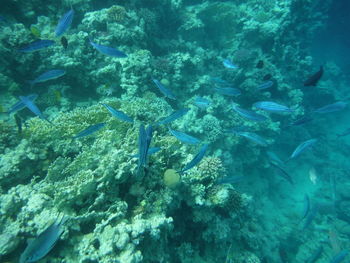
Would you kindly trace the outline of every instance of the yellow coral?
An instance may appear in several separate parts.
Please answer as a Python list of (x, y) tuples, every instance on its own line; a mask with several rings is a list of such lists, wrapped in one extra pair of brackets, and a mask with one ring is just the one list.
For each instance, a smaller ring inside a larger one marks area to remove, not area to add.
[(167, 187), (172, 188), (176, 187), (179, 184), (180, 180), (180, 175), (175, 171), (177, 170), (171, 169), (167, 169), (165, 172), (163, 177), (164, 183)]

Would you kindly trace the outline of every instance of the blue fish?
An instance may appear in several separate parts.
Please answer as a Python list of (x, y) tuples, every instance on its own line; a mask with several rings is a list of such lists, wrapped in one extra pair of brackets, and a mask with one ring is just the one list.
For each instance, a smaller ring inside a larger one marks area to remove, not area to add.
[[(149, 147), (148, 152), (147, 150), (147, 155), (151, 155), (156, 153), (162, 149), (159, 147)], [(133, 155), (130, 156), (134, 158), (139, 158), (139, 154), (135, 154)]]
[(56, 27), (55, 32), (56, 37), (59, 37), (64, 34), (64, 33), (70, 26), (72, 22), (74, 15), (74, 11), (75, 10), (71, 9), (62, 16), (58, 23)]
[(133, 119), (126, 115), (124, 112), (117, 110), (110, 106), (106, 104), (102, 103), (103, 106), (107, 108), (107, 109), (111, 114), (111, 115), (120, 120), (123, 121), (131, 123), (135, 122), (133, 120)]
[(50, 123), (51, 123), (42, 113), (39, 109), (34, 103), (32, 100), (30, 100), (29, 96), (19, 96), (19, 97), (21, 101), (25, 106), (26, 107), (31, 111), (37, 116), (41, 119), (48, 121)]
[(192, 144), (196, 144), (200, 142), (200, 140), (196, 138), (185, 133), (179, 131), (173, 130), (169, 128), (170, 133), (179, 140), (184, 143)]
[(239, 89), (231, 87), (217, 87), (213, 89), (218, 93), (222, 95), (233, 96), (237, 96), (241, 95), (241, 91)]
[(239, 107), (235, 104), (234, 103), (232, 107), (234, 111), (244, 118), (249, 120), (258, 122), (265, 121), (268, 119), (266, 116), (259, 114), (253, 111), (244, 109)]
[(145, 129), (144, 125), (140, 125), (139, 132), (139, 150), (138, 157), (139, 155), (138, 164), (138, 175), (141, 171), (141, 169), (147, 165), (147, 157), (152, 137), (153, 129), (154, 128), (150, 125)]
[(164, 96), (170, 99), (176, 100), (176, 98), (172, 91), (166, 88), (156, 79), (152, 79), (152, 80)]
[(316, 113), (320, 113), (321, 114), (334, 112), (343, 110), (347, 105), (347, 103), (342, 101), (338, 101), (338, 102), (324, 106), (313, 111)]
[(96, 132), (102, 128), (107, 124), (105, 123), (97, 123), (99, 124), (92, 125), (80, 132), (72, 138), (75, 139), (87, 136)]
[(218, 179), (217, 182), (219, 184), (232, 184), (243, 181), (246, 177), (247, 176), (238, 176), (230, 175), (232, 176), (228, 176)]
[(330, 261), (330, 263), (339, 263), (343, 261), (348, 254), (348, 250), (344, 250), (342, 251), (341, 251), (333, 257)]
[[(9, 110), (5, 113), (10, 114), (11, 114), (23, 109), (24, 108), (27, 106), (21, 101), (23, 100), (19, 100), (19, 101), (15, 103), (15, 104), (11, 106)], [(37, 94), (31, 94), (25, 97), (27, 98), (27, 99), (33, 102), (35, 101), (38, 96)]]
[(283, 105), (270, 101), (261, 101), (253, 104), (253, 106), (257, 108), (265, 111), (277, 113), (288, 112), (294, 112), (294, 110), (289, 108), (289, 107)]
[(21, 254), (19, 262), (22, 263), (27, 263), (36, 262), (45, 257), (52, 249), (64, 231), (63, 226), (66, 220), (63, 217), (59, 222), (57, 221), (52, 224), (41, 233), (33, 240), (29, 243), (23, 253)]
[(91, 38), (89, 41), (92, 46), (101, 53), (108, 56), (119, 58), (123, 58), (127, 57), (127, 55), (121, 51), (118, 50), (114, 48), (102, 45), (92, 42)]
[(55, 42), (51, 40), (37, 40), (19, 49), (18, 50), (18, 51), (26, 53), (33, 52), (39, 50), (44, 49), (51, 46), (55, 44)]
[(194, 158), (187, 164), (185, 166), (179, 173), (185, 173), (183, 172), (187, 171), (197, 165), (204, 157), (208, 147), (208, 144), (204, 144), (201, 148), (200, 150)]
[(225, 67), (229, 69), (236, 69), (239, 67), (235, 65), (228, 59), (226, 59), (224, 60), (223, 61), (224, 68)]
[(274, 82), (270, 80), (262, 84), (257, 87), (257, 90), (262, 90), (267, 89), (273, 86)]
[(159, 125), (167, 124), (176, 120), (180, 118), (186, 114), (189, 110), (189, 108), (183, 108), (185, 109), (181, 109), (174, 112), (168, 116), (166, 117), (162, 120), (158, 122), (158, 126)]
[(64, 70), (54, 69), (56, 70), (51, 70), (44, 73), (39, 76), (33, 80), (29, 82), (31, 86), (31, 87), (38, 83), (46, 82), (46, 81), (59, 78), (59, 77), (64, 76), (66, 72)]
[(318, 140), (316, 139), (312, 139), (305, 141), (298, 145), (291, 155), (289, 159), (288, 160), (295, 158), (300, 155), (300, 154), (314, 145)]
[(240, 131), (231, 129), (233, 130), (229, 131), (235, 134), (246, 138), (252, 141), (261, 146), (265, 146), (264, 147), (268, 146), (268, 142), (262, 137), (255, 133), (246, 131)]
[(202, 109), (205, 109), (210, 105), (211, 101), (205, 98), (197, 96), (194, 101), (194, 104), (198, 107)]

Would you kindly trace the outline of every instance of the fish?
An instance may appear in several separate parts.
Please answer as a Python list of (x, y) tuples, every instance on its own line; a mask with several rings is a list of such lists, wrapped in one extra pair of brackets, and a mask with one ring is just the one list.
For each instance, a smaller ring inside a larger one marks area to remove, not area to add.
[(290, 109), (290, 108), (284, 105), (280, 104), (270, 101), (260, 101), (253, 104), (254, 107), (268, 112), (278, 113), (287, 112), (294, 112), (294, 109)]
[(174, 112), (157, 123), (159, 125), (167, 124), (172, 122), (180, 118), (186, 114), (187, 114), (190, 109), (188, 108), (183, 108), (185, 109), (181, 109)]
[[(25, 108), (26, 106), (20, 99), (19, 101), (15, 103), (15, 104), (11, 106), (9, 110), (5, 113), (10, 114), (11, 114), (21, 110)], [(27, 99), (33, 102), (35, 101), (38, 96), (37, 94), (31, 94), (27, 96)]]
[(152, 79), (152, 80), (164, 96), (170, 99), (176, 100), (176, 98), (172, 91), (166, 88), (156, 79)]
[(334, 256), (330, 261), (330, 263), (339, 263), (343, 261), (348, 254), (348, 250), (343, 250), (341, 251)]
[(305, 193), (304, 200), (304, 206), (303, 210), (302, 219), (306, 218), (306, 217), (308, 214), (310, 210), (310, 200), (308, 195), (306, 194)]
[(242, 117), (249, 120), (258, 122), (265, 121), (268, 119), (266, 116), (259, 114), (253, 111), (244, 109), (237, 106), (237, 104), (233, 104), (232, 106), (233, 110), (237, 113)]
[(293, 152), (288, 160), (295, 158), (300, 155), (300, 154), (314, 145), (318, 140), (314, 138), (303, 142), (297, 146), (295, 150)]
[[(159, 147), (149, 147), (148, 152), (147, 150), (147, 155), (151, 155), (156, 153), (162, 149)], [(135, 154), (133, 155), (130, 156), (134, 158), (139, 158), (139, 154)]]
[(311, 182), (315, 185), (317, 184), (317, 177), (318, 179), (316, 169), (313, 167), (311, 167), (309, 171), (309, 178)]
[(264, 138), (259, 135), (255, 133), (246, 131), (240, 131), (231, 129), (233, 130), (229, 131), (235, 134), (246, 138), (251, 141), (252, 141), (257, 144), (264, 147), (268, 146), (268, 142)]
[(276, 163), (275, 163), (271, 161), (270, 160), (270, 165), (274, 168), (276, 172), (278, 172), (279, 175), (293, 185), (294, 185), (294, 182), (292, 178), (287, 171)]
[(259, 60), (256, 65), (256, 68), (261, 69), (264, 67), (264, 61), (263, 60)]
[(117, 110), (110, 106), (106, 104), (102, 103), (103, 106), (107, 108), (106, 109), (111, 113), (111, 115), (120, 120), (123, 121), (127, 122), (132, 123), (135, 121), (124, 113), (124, 112)]
[(315, 110), (314, 111), (315, 113), (319, 113), (321, 114), (334, 112), (343, 110), (347, 105), (347, 103), (342, 101), (339, 101), (334, 103), (326, 105)]
[(239, 67), (235, 65), (228, 59), (224, 59), (223, 62), (224, 67), (228, 68), (229, 69), (236, 69)]
[(257, 90), (262, 90), (267, 89), (273, 86), (274, 84), (274, 82), (270, 80), (268, 80), (268, 81), (262, 84), (257, 87)]
[(56, 37), (59, 37), (65, 33), (65, 32), (70, 26), (73, 20), (74, 14), (75, 13), (73, 9), (71, 9), (63, 15), (59, 21), (55, 29), (55, 33)]
[(337, 134), (337, 139), (340, 137), (346, 136), (350, 134), (350, 128), (347, 128), (346, 130), (339, 134)]
[(284, 167), (285, 165), (285, 164), (274, 152), (268, 151), (266, 152), (270, 162), (273, 162), (281, 167)]
[(200, 140), (196, 138), (185, 133), (179, 131), (173, 130), (169, 128), (170, 133), (179, 140), (184, 143), (191, 144), (197, 144), (201, 141)]
[(228, 82), (227, 81), (222, 79), (219, 77), (210, 77), (210, 81), (213, 83), (214, 83), (215, 86), (224, 87), (232, 87), (232, 85)]
[(205, 98), (197, 96), (194, 101), (194, 104), (198, 107), (202, 109), (205, 109), (210, 105), (211, 101)]
[(317, 204), (314, 204), (310, 209), (308, 214), (305, 219), (304, 226), (303, 224), (302, 230), (306, 230), (310, 225), (315, 217), (316, 217), (318, 210), (319, 209)]
[(297, 126), (305, 124), (312, 121), (314, 119), (310, 116), (306, 115), (307, 116), (304, 116), (292, 122), (288, 125), (285, 127), (296, 126)]
[(21, 101), (25, 106), (26, 107), (31, 111), (37, 116), (41, 119), (45, 120), (50, 123), (52, 124), (42, 113), (39, 109), (34, 103), (33, 101), (28, 98), (28, 96), (19, 96), (19, 97)]
[(45, 257), (52, 249), (64, 231), (63, 226), (66, 220), (64, 217), (59, 221), (57, 220), (48, 227), (42, 232), (33, 240), (29, 242), (23, 253), (20, 256), (19, 263), (27, 263), (36, 262)]
[(36, 51), (47, 48), (55, 44), (55, 41), (49, 40), (40, 40), (42, 39), (34, 41), (23, 47), (18, 49), (19, 52), (28, 53)]
[(40, 38), (41, 34), (40, 30), (35, 25), (31, 25), (30, 30), (32, 34), (33, 35), (38, 38)]
[(61, 44), (64, 49), (67, 49), (68, 47), (68, 41), (66, 37), (64, 36), (62, 36), (60, 40)]
[(0, 22), (6, 22), (7, 20), (4, 16), (0, 15)]
[(222, 95), (232, 96), (236, 96), (234, 97), (241, 95), (241, 91), (239, 89), (231, 87), (217, 87), (213, 89), (218, 93)]
[(144, 125), (140, 125), (139, 132), (139, 140), (138, 142), (139, 150), (138, 157), (139, 155), (138, 162), (138, 172), (136, 173), (140, 174), (142, 168), (146, 166), (147, 164), (147, 157), (152, 137), (153, 129), (154, 128), (150, 125), (145, 129)]
[(320, 66), (320, 70), (315, 73), (312, 75), (304, 82), (304, 86), (316, 86), (318, 82), (321, 78), (322, 77), (324, 72), (323, 67), (324, 66)]
[(73, 139), (75, 139), (87, 136), (92, 134), (103, 128), (106, 124), (107, 123), (100, 123), (92, 125), (87, 128), (83, 130), (73, 137)]
[(125, 58), (128, 56), (125, 53), (114, 48), (102, 45), (92, 42), (91, 38), (89, 41), (89, 42), (93, 47), (101, 53), (105, 55), (117, 58)]
[(189, 170), (198, 164), (204, 157), (208, 147), (208, 144), (204, 144), (201, 148), (200, 150), (190, 162), (186, 164), (184, 168), (177, 172), (183, 174), (185, 172)]
[(18, 134), (21, 134), (22, 132), (22, 121), (21, 117), (18, 117), (20, 116), (16, 113), (14, 116), (16, 125), (18, 130)]
[(243, 181), (246, 177), (247, 176), (238, 176), (230, 175), (232, 176), (228, 176), (220, 178), (216, 181), (218, 185), (219, 184), (232, 184)]
[(45, 82), (49, 80), (57, 79), (58, 78), (65, 75), (66, 74), (65, 70), (55, 69), (54, 70), (50, 70), (40, 75), (36, 78), (33, 80), (29, 81), (29, 85), (30, 84), (32, 88), (35, 84)]
[(321, 245), (320, 248), (319, 246), (317, 250), (315, 250), (315, 251), (310, 258), (306, 260), (306, 263), (314, 263), (319, 259), (322, 254), (323, 250), (323, 248)]

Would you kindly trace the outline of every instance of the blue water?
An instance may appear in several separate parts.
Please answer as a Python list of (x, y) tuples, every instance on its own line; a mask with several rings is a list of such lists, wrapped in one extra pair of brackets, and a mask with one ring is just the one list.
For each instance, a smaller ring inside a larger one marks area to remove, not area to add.
[[(201, 1), (197, 0), (101, 1), (18, 1), (2, 0), (0, 8), (0, 262), (46, 262), (197, 263), (349, 262), (350, 213), (349, 108), (350, 3), (346, 1), (303, 1), (299, 0), (269, 1)], [(44, 72), (65, 72), (40, 78)], [(106, 105), (119, 115), (111, 114)]]

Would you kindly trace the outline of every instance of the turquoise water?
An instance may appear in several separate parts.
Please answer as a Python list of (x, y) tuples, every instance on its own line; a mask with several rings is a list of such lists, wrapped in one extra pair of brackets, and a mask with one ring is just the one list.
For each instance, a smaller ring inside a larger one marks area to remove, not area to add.
[(0, 262), (32, 262), (131, 263), (142, 262), (159, 263), (216, 262), (222, 263), (327, 262), (349, 262), (350, 183), (348, 103), (350, 37), (348, 32), (350, 4), (346, 1), (325, 0), (243, 1), (148, 0), (118, 1), (17, 1), (3, 0), (0, 4), (0, 130)]

